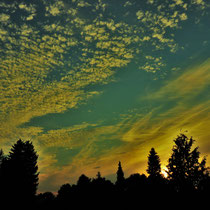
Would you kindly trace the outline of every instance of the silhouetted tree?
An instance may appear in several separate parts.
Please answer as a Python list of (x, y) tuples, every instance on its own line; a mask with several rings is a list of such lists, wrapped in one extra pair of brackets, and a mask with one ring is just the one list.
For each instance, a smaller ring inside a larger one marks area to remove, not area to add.
[(98, 172), (96, 176), (97, 177), (93, 179), (91, 183), (91, 187), (92, 187), (95, 195), (96, 192), (96, 194), (99, 193), (99, 194), (102, 193), (104, 187), (106, 187), (106, 179), (103, 177), (102, 177), (100, 172)]
[(4, 157), (4, 155), (3, 150), (1, 148), (0, 153), (0, 168)]
[(37, 200), (36, 198), (37, 203), (36, 208), (39, 209), (50, 209), (54, 207), (55, 201), (55, 195), (51, 192), (44, 192), (46, 193), (41, 193), (37, 195)]
[(154, 148), (151, 148), (148, 158), (148, 165), (147, 172), (149, 175), (149, 176), (154, 178), (155, 177), (159, 177), (161, 176), (160, 172), (161, 174), (161, 168), (160, 159), (156, 152)]
[(1, 177), (2, 171), (1, 173), (2, 169), (1, 171), (3, 161), (5, 157), (4, 156), (3, 150), (1, 148), (0, 153), (0, 187), (1, 185)]
[(77, 209), (82, 209), (86, 206), (90, 205), (91, 199), (91, 179), (85, 175), (83, 173), (79, 178), (77, 182), (77, 184), (75, 190), (75, 196), (74, 202), (76, 203), (75, 207), (79, 208)]
[(3, 191), (3, 184), (2, 169), (2, 164), (4, 160), (5, 157), (4, 156), (2, 148), (0, 151), (0, 197), (2, 197)]
[(144, 174), (140, 175), (139, 173), (134, 173), (136, 174), (132, 174), (127, 178), (125, 180), (125, 197), (126, 201), (124, 205), (122, 205), (126, 207), (126, 209), (136, 209), (137, 205), (138, 207), (140, 201), (142, 205), (145, 204), (144, 202), (148, 195), (147, 190), (148, 190), (147, 185), (147, 178)]
[[(68, 183), (64, 184), (63, 184), (58, 191), (58, 193), (56, 199), (56, 204), (58, 209), (65, 209), (69, 206), (71, 206), (71, 209), (78, 209), (78, 202), (80, 205), (81, 196), (81, 190), (84, 190), (75, 185), (71, 185)], [(82, 196), (84, 196), (83, 194)]]
[(114, 191), (114, 186), (111, 182), (111, 181), (105, 179), (105, 177), (102, 177), (100, 172), (98, 172), (96, 176), (97, 177), (93, 179), (91, 183), (91, 191), (93, 198), (92, 205), (91, 203), (91, 208), (96, 209), (110, 209), (110, 204), (112, 203), (113, 205)]
[(210, 168), (205, 166), (206, 164), (206, 158), (204, 158), (201, 162), (200, 166), (201, 168), (199, 175), (198, 173), (199, 181), (198, 185), (197, 187), (199, 192), (203, 193), (201, 194), (209, 195), (210, 193)]
[(145, 191), (147, 187), (147, 178), (144, 174), (140, 175), (139, 173), (134, 173), (136, 174), (132, 174), (125, 180), (126, 182), (126, 189), (129, 193), (130, 194), (136, 194), (134, 195), (139, 196), (139, 194), (141, 194), (145, 193)]
[(120, 160), (118, 164), (118, 166), (117, 173), (116, 171), (117, 179), (115, 183), (115, 185), (116, 197), (115, 195), (116, 199), (115, 202), (117, 210), (118, 209), (123, 209), (125, 206), (126, 197), (125, 190), (126, 189), (125, 186), (125, 181), (124, 174), (121, 164)]
[(71, 195), (72, 191), (72, 189), (71, 185), (67, 183), (67, 184), (62, 185), (58, 191), (57, 199), (58, 198), (60, 200), (68, 200)]
[(106, 193), (109, 189), (111, 192), (113, 185), (109, 180), (107, 180), (103, 177), (102, 177), (100, 172), (98, 172), (96, 176), (97, 178), (92, 180), (91, 187), (93, 187), (93, 188), (95, 192), (95, 193), (100, 194), (105, 194), (105, 191)]
[(89, 186), (89, 185), (91, 181), (92, 180), (85, 175), (83, 173), (79, 178), (77, 182), (77, 186), (81, 187), (85, 187)]
[(116, 175), (117, 173), (117, 176), (116, 185), (120, 185), (124, 184), (125, 178), (124, 177), (124, 173), (122, 169), (121, 162), (119, 161), (118, 165), (118, 169)]
[(198, 151), (198, 147), (195, 148), (191, 151), (194, 141), (192, 137), (189, 139), (186, 135), (182, 134), (180, 134), (174, 141), (175, 145), (173, 146), (171, 158), (170, 156), (167, 167), (168, 169), (168, 177), (172, 182), (174, 184), (176, 192), (180, 192), (191, 191), (197, 189), (197, 188), (201, 182), (201, 181), (205, 176), (207, 169), (205, 166), (205, 157), (200, 163), (199, 160), (200, 152)]
[(96, 176), (98, 180), (102, 179), (101, 174), (99, 171)]
[(32, 142), (26, 141), (18, 140), (12, 147), (7, 158), (4, 158), (2, 165), (2, 177), (4, 184), (3, 188), (4, 190), (4, 196), (9, 197), (13, 200), (15, 200), (21, 203), (22, 202), (30, 201), (34, 200), (38, 185), (38, 169), (37, 162), (38, 156), (35, 151)]

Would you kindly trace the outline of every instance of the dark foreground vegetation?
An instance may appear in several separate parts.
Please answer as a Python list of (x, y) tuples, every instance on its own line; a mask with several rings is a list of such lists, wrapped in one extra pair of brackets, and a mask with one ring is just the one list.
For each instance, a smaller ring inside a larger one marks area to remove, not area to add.
[(52, 193), (48, 192), (37, 194), (38, 182), (38, 175), (39, 177), (37, 162), (38, 156), (31, 142), (19, 140), (12, 146), (11, 150), (7, 156), (0, 152), (0, 199), (1, 207), (9, 208), (36, 209), (94, 209), (100, 210), (103, 209), (113, 209), (117, 210), (125, 209), (134, 210), (132, 209), (153, 208), (189, 208), (193, 207), (202, 208), (208, 206), (210, 195), (210, 181), (209, 168), (206, 167), (206, 157), (200, 161), (200, 154), (197, 147), (192, 149), (194, 140), (181, 133), (174, 141), (174, 145), (167, 166), (167, 179), (161, 173), (161, 168), (160, 159), (154, 148), (149, 151), (147, 172), (148, 176), (138, 173), (132, 174), (127, 178), (124, 177), (124, 173), (120, 161), (116, 174), (116, 182), (113, 183), (101, 176), (99, 171), (95, 178), (91, 179), (82, 174), (75, 185), (65, 184), (60, 187), (56, 196)]

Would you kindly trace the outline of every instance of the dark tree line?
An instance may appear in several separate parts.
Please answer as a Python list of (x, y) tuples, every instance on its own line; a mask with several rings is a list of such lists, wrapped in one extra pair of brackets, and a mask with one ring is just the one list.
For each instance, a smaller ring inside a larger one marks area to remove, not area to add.
[(56, 196), (50, 192), (37, 194), (38, 182), (38, 175), (39, 175), (37, 163), (38, 156), (33, 146), (32, 142), (19, 140), (13, 145), (8, 155), (4, 155), (2, 150), (0, 150), (0, 203), (13, 208), (20, 207), (30, 209), (99, 209), (139, 209), (145, 206), (150, 207), (160, 207), (166, 205), (166, 203), (172, 203), (170, 207), (179, 207), (184, 204), (188, 207), (198, 205), (198, 208), (209, 203), (207, 199), (210, 195), (210, 180), (209, 169), (206, 165), (206, 158), (200, 159), (200, 153), (197, 147), (192, 149), (194, 140), (181, 133), (174, 141), (174, 145), (172, 149), (172, 153), (168, 161), (167, 170), (167, 179), (161, 173), (161, 164), (159, 156), (153, 147), (149, 152), (147, 170), (148, 176), (138, 173), (132, 174), (126, 179), (120, 161), (116, 173), (116, 182), (114, 183), (102, 177), (100, 172), (92, 179), (83, 174), (79, 178), (76, 184), (71, 185), (67, 183), (61, 186)]

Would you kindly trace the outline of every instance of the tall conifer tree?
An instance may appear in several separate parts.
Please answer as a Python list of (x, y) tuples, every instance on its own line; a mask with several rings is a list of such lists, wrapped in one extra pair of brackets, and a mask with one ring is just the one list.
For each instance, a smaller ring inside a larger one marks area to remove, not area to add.
[(118, 166), (117, 175), (117, 179), (116, 184), (119, 185), (123, 184), (125, 179), (124, 177), (124, 173), (121, 165), (121, 163), (119, 160)]
[(148, 165), (147, 172), (151, 178), (154, 177), (159, 177), (161, 176), (160, 172), (161, 174), (161, 168), (160, 159), (154, 148), (151, 148), (148, 158)]
[(4, 195), (8, 196), (9, 195), (13, 200), (13, 198), (19, 201), (19, 202), (26, 201), (34, 200), (38, 185), (38, 169), (37, 162), (38, 156), (35, 151), (33, 145), (30, 141), (26, 141), (18, 140), (12, 147), (7, 158), (3, 163), (2, 173), (3, 173), (4, 186), (6, 194)]

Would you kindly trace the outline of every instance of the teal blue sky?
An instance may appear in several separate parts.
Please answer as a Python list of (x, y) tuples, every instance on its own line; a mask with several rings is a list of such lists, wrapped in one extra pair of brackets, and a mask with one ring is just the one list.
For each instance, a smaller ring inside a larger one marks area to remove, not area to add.
[(210, 133), (208, 128), (210, 124), (210, 27), (210, 3), (206, 0), (175, 0), (169, 1), (157, 0), (131, 1), (123, 0), (118, 1), (104, 0), (45, 0), (15, 1), (9, 2), (5, 0), (0, 2), (0, 89), (1, 93), (0, 100), (0, 138), (1, 146), (6, 154), (14, 142), (20, 138), (32, 141), (39, 155), (40, 182), (39, 191), (57, 191), (60, 185), (66, 182), (75, 183), (81, 173), (94, 177), (99, 170), (106, 177), (114, 181), (118, 161), (121, 160), (126, 177), (132, 173), (146, 173), (147, 156), (150, 149), (154, 146), (160, 157), (163, 170), (166, 165), (173, 145), (173, 140), (180, 132), (184, 132), (194, 137), (202, 157), (210, 153), (209, 141)]

